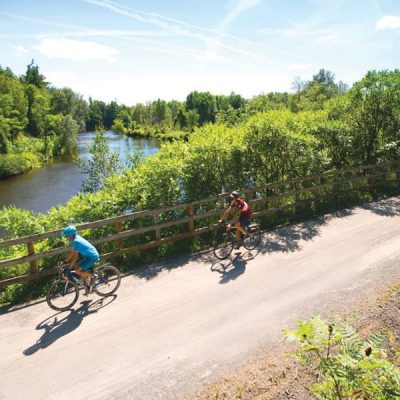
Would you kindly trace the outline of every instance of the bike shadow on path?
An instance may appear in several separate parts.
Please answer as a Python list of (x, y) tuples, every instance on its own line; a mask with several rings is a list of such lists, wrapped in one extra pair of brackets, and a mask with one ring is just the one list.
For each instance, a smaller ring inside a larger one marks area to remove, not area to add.
[(225, 260), (211, 259), (210, 260), (212, 264), (210, 269), (214, 272), (218, 272), (220, 275), (220, 284), (225, 284), (237, 279), (241, 275), (245, 273), (246, 267), (248, 261), (256, 257), (259, 252), (259, 249), (251, 250), (245, 250), (234, 250), (231, 256)]
[(117, 295), (113, 295), (108, 297), (99, 299), (93, 302), (92, 300), (85, 300), (80, 303), (81, 305), (76, 309), (72, 309), (62, 312), (57, 313), (47, 318), (36, 326), (36, 330), (44, 330), (43, 334), (34, 344), (23, 351), (24, 356), (30, 356), (37, 352), (38, 350), (47, 348), (59, 339), (77, 329), (81, 324), (84, 318), (91, 314), (98, 312), (98, 310), (108, 305), (114, 301)]

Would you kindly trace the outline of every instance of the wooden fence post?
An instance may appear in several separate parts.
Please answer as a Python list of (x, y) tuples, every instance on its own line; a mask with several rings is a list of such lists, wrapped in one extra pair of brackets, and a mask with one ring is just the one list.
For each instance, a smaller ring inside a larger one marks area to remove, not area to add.
[[(116, 233), (118, 233), (122, 232), (123, 228), (121, 221), (117, 221), (115, 224), (115, 229)], [(117, 249), (122, 250), (124, 246), (123, 239), (121, 238), (119, 239), (117, 239), (116, 242)]]
[[(35, 260), (29, 262), (30, 266), (30, 273), (32, 274), (37, 272), (38, 270), (37, 265), (37, 261)], [(31, 241), (27, 243), (28, 250), (28, 254), (31, 255), (35, 254), (34, 246), (32, 241)]]
[(153, 214), (154, 225), (155, 224), (156, 225), (155, 230), (155, 237), (156, 241), (162, 240), (161, 239), (161, 233), (159, 225), (160, 223), (160, 216), (158, 212), (157, 212)]
[(189, 232), (194, 232), (195, 230), (194, 212), (194, 209), (192, 204), (190, 204), (187, 208), (187, 212), (190, 219), (188, 223), (188, 228)]

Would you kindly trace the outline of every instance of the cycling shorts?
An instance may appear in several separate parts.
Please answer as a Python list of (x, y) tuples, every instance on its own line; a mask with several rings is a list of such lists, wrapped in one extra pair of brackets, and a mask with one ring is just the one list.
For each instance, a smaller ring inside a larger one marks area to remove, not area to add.
[(93, 257), (85, 257), (78, 263), (79, 267), (83, 270), (87, 270), (90, 269), (99, 258)]
[(249, 225), (250, 225), (250, 216), (246, 214), (242, 213), (239, 216), (238, 220), (241, 226), (245, 228), (246, 227)]

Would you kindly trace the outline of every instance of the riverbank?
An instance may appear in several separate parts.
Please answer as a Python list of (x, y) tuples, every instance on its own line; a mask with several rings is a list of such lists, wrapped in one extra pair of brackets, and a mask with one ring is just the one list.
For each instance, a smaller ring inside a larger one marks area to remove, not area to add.
[(40, 154), (29, 152), (25, 152), (18, 154), (0, 154), (0, 179), (5, 179), (9, 177), (18, 175), (23, 174), (35, 168), (41, 167), (44, 163), (44, 157)]
[(182, 140), (186, 140), (190, 137), (190, 132), (178, 130), (164, 131), (155, 130), (151, 131), (147, 130), (145, 131), (141, 129), (126, 133), (127, 136), (135, 138), (139, 138), (154, 139), (164, 141)]

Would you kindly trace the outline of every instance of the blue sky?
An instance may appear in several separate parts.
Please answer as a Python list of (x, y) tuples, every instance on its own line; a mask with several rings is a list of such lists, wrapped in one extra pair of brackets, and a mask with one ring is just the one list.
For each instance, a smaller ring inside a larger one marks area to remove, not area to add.
[(169, 0), (0, 0), (0, 66), (10, 68), (18, 75), (23, 74), (32, 58), (38, 64), (41, 72), (55, 87), (69, 87), (83, 96), (105, 101), (116, 100), (127, 105), (160, 99), (182, 101), (191, 90), (209, 91), (215, 94), (228, 94), (233, 91), (247, 98), (271, 91), (290, 91), (295, 76), (307, 81), (322, 68), (332, 71), (338, 79), (350, 85), (362, 78), (368, 70), (396, 69), (400, 67), (400, 0), (189, 0), (185, 1)]

